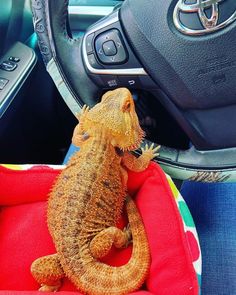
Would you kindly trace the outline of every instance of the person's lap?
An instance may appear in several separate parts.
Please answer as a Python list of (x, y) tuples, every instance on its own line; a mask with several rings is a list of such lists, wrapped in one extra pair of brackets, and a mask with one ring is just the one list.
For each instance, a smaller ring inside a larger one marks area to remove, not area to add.
[(195, 222), (200, 241), (203, 262), (202, 267), (202, 295), (236, 295), (236, 183), (199, 183), (187, 181), (182, 184), (181, 193), (188, 205)]

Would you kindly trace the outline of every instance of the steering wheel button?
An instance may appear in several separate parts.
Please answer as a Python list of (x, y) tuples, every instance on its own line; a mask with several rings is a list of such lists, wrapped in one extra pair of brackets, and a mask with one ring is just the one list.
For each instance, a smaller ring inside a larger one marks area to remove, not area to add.
[(86, 37), (86, 51), (88, 55), (90, 53), (93, 52), (93, 43), (94, 33), (91, 34)]
[(140, 82), (138, 77), (136, 76), (119, 76), (118, 79), (119, 77), (120, 86), (124, 86), (130, 88), (140, 88)]
[(103, 67), (97, 62), (96, 58), (94, 54), (89, 54), (88, 56), (88, 60), (90, 64), (93, 68), (101, 69)]
[(102, 79), (105, 87), (108, 88), (117, 88), (115, 87), (119, 86), (119, 81), (117, 77), (118, 76), (109, 75), (106, 75), (102, 76)]
[(102, 47), (103, 47), (104, 54), (107, 56), (112, 56), (116, 55), (117, 51), (117, 49), (115, 43), (111, 40), (109, 41), (108, 41), (104, 43), (103, 43)]
[(114, 64), (120, 64), (124, 63), (127, 59), (127, 55), (125, 47), (123, 43), (122, 38), (119, 31), (116, 29), (112, 29), (110, 30), (105, 32), (98, 35), (95, 41), (95, 47), (98, 58), (103, 64), (113, 65)]

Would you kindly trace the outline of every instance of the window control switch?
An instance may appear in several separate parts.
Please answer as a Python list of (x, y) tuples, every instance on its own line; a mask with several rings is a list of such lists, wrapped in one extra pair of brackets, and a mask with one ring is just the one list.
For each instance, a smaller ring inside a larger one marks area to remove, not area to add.
[(17, 68), (17, 64), (14, 62), (7, 60), (3, 61), (0, 65), (0, 69), (7, 71), (13, 71)]
[(19, 57), (11, 56), (9, 57), (9, 61), (11, 61), (17, 63), (21, 60), (20, 59)]
[(3, 90), (6, 85), (6, 84), (10, 81), (4, 78), (1, 78), (0, 76), (0, 90)]

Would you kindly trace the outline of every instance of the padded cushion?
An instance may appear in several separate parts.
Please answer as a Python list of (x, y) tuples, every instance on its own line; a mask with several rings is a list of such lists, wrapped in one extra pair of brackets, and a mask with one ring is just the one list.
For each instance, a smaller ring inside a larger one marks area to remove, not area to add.
[[(142, 216), (148, 237), (152, 259), (149, 275), (144, 289), (131, 294), (183, 295), (188, 294), (195, 295), (199, 294), (199, 284), (198, 279), (201, 273), (201, 256), (195, 228), (191, 216), (185, 203), (170, 178), (166, 176), (158, 165), (151, 163), (147, 170), (140, 173), (129, 172), (128, 190), (130, 195), (134, 198)], [(0, 267), (1, 272), (0, 279), (0, 294), (5, 294), (7, 289), (9, 294), (37, 294), (38, 285), (32, 277), (30, 271), (30, 265), (37, 258), (44, 255), (55, 253), (55, 249), (47, 228), (46, 219), (47, 195), (53, 183), (63, 167), (59, 166), (31, 165), (15, 166), (1, 165), (0, 170)], [(110, 254), (104, 259), (107, 264), (119, 266), (127, 262), (132, 251), (131, 247), (122, 250), (112, 249)], [(66, 278), (59, 294), (79, 294), (71, 283)], [(119, 224), (124, 227), (126, 220), (124, 216)]]

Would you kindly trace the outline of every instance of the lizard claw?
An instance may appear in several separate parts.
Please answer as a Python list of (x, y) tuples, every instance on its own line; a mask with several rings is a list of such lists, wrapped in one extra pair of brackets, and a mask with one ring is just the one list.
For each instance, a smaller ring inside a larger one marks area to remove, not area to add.
[(85, 104), (82, 109), (82, 114), (87, 114), (89, 111), (90, 107)]
[(81, 120), (81, 117), (86, 115), (89, 111), (90, 107), (85, 104), (84, 104), (80, 112), (80, 113), (77, 114), (78, 121), (79, 120)]
[(61, 283), (56, 284), (58, 285), (52, 285), (52, 286), (44, 284), (41, 284), (41, 286), (38, 291), (43, 292), (57, 292), (61, 285)]
[(147, 143), (142, 149), (141, 147), (142, 154), (146, 154), (144, 155), (147, 156), (149, 159), (150, 157), (150, 160), (158, 156), (159, 156), (158, 150), (160, 149), (160, 145), (159, 145), (155, 147), (154, 148), (154, 144), (153, 142), (150, 146), (150, 148)]
[(159, 144), (158, 146), (157, 146), (153, 149), (154, 157), (160, 156), (159, 155), (159, 153), (158, 152), (161, 147)]
[(123, 246), (123, 248), (127, 248), (133, 241), (132, 238), (132, 234), (129, 222), (125, 228), (124, 226), (123, 232), (126, 236), (126, 242)]

